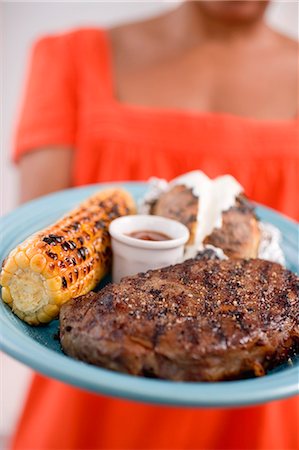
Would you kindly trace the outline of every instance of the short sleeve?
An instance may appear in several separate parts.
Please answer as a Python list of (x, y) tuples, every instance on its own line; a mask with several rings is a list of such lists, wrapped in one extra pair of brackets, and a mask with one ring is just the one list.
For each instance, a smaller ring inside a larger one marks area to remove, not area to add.
[(44, 37), (36, 43), (33, 49), (29, 66), (29, 71), (19, 119), (16, 131), (13, 158), (17, 162), (23, 154), (45, 147), (54, 146), (65, 146), (74, 148), (75, 134), (76, 105), (75, 84), (75, 72), (71, 48), (70, 35)]

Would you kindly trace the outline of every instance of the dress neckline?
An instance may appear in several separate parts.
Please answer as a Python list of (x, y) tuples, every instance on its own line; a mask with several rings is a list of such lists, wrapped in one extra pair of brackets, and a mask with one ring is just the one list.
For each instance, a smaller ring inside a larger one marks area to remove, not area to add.
[(293, 125), (299, 121), (299, 114), (293, 118), (285, 119), (259, 119), (247, 116), (240, 116), (236, 114), (223, 112), (215, 112), (195, 110), (190, 110), (182, 108), (153, 107), (134, 103), (120, 101), (117, 97), (116, 91), (117, 92), (114, 79), (113, 60), (113, 51), (108, 29), (99, 29), (103, 42), (104, 49), (102, 54), (105, 60), (106, 80), (108, 83), (109, 97), (113, 106), (123, 111), (127, 111), (134, 114), (141, 114), (151, 116), (165, 116), (183, 119), (190, 119), (203, 118), (215, 120), (226, 121), (234, 120), (235, 121), (240, 121), (240, 123), (249, 123), (253, 124), (271, 126), (279, 124), (282, 125)]

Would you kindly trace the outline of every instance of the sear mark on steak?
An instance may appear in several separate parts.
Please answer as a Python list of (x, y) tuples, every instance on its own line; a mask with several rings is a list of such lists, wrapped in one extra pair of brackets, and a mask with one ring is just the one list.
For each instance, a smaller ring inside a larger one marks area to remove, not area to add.
[(276, 263), (257, 259), (247, 260), (189, 260), (177, 265), (124, 278), (119, 284), (110, 284), (98, 293), (93, 292), (70, 301), (62, 306), (60, 314), (60, 338), (63, 349), (68, 355), (92, 364), (135, 375), (143, 375), (173, 380), (210, 381), (226, 380), (265, 374), (270, 369), (286, 361), (293, 353), (299, 351), (299, 280), (297, 276)]

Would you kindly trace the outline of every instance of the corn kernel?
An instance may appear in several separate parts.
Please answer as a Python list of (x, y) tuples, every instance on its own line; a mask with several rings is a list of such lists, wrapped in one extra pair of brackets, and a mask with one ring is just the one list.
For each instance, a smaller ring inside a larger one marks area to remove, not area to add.
[(44, 255), (40, 254), (36, 254), (31, 258), (30, 263), (30, 267), (33, 271), (37, 273), (41, 273), (46, 265), (47, 261)]
[(47, 315), (52, 318), (56, 317), (58, 315), (59, 309), (56, 305), (49, 304), (43, 307), (44, 310)]
[(44, 277), (46, 279), (50, 279), (56, 276), (57, 276), (58, 271), (57, 268), (57, 264), (55, 264), (55, 263), (51, 261), (46, 264), (41, 273)]
[(10, 281), (13, 276), (12, 274), (8, 272), (4, 269), (2, 269), (0, 276), (0, 284), (3, 286), (8, 286), (8, 285)]
[[(31, 315), (26, 315), (23, 320), (24, 320), (30, 325), (39, 325), (40, 322), (39, 321), (35, 314), (29, 314)], [(18, 313), (15, 314), (19, 315)]]
[(9, 287), (3, 286), (2, 289), (2, 298), (5, 303), (11, 303), (13, 301), (10, 291)]
[(40, 323), (48, 323), (51, 319), (51, 317), (47, 315), (45, 311), (42, 308), (41, 310), (37, 312), (37, 317)]
[(13, 307), (12, 309), (15, 314), (21, 319), (24, 320), (25, 314), (25, 313), (16, 308)]
[(61, 289), (62, 285), (62, 280), (60, 276), (55, 276), (55, 277), (47, 279), (45, 282), (45, 283), (47, 290), (52, 291), (58, 291)]
[(12, 252), (11, 252), (8, 257), (3, 266), (8, 273), (9, 271), (12, 275), (18, 268), (18, 267), (16, 263), (12, 254)]
[(75, 296), (77, 291), (78, 285), (77, 283), (73, 284), (72, 284), (69, 289), (69, 290), (71, 293), (71, 297), (74, 297)]
[(33, 241), (32, 245), (27, 244), (29, 245), (26, 247), (28, 247), (25, 251), (26, 256), (31, 260), (39, 251), (38, 246)]
[(68, 301), (71, 297), (70, 298), (70, 293), (67, 291), (65, 291), (61, 293), (61, 297), (60, 304), (62, 304)]
[(16, 263), (19, 268), (24, 269), (28, 267), (29, 267), (30, 262), (28, 257), (27, 257), (23, 251), (19, 251), (15, 256), (14, 258)]

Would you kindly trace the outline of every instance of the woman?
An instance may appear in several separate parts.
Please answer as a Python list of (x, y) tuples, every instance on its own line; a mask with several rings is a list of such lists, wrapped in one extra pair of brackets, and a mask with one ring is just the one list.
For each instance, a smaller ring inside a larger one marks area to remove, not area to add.
[[(229, 172), (240, 181), (251, 198), (298, 219), (299, 213), (296, 198), (298, 158), (297, 80), (297, 44), (269, 29), (263, 22), (266, 1), (188, 1), (172, 12), (157, 18), (108, 30), (88, 29), (45, 38), (38, 42), (34, 50), (23, 111), (18, 130), (15, 158), (20, 168), (23, 201), (56, 190), (75, 185), (114, 180), (144, 180), (153, 175), (169, 179), (198, 167), (212, 177)], [(236, 410), (167, 408), (93, 395), (36, 375), (12, 447), (16, 449), (238, 449), (296, 449), (298, 413), (296, 399)]]

